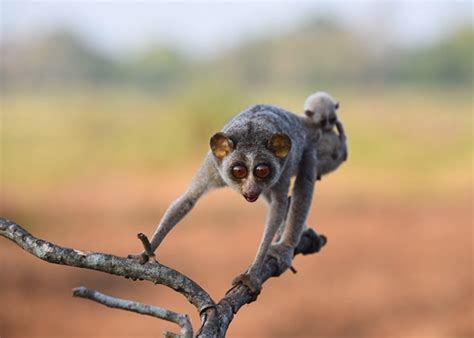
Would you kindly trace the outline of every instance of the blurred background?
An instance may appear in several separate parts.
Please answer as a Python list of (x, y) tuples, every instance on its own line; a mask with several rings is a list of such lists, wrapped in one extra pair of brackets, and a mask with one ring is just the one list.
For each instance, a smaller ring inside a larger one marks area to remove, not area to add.
[[(314, 91), (326, 90), (341, 102), (340, 114), (349, 137), (349, 161), (319, 182), (308, 223), (326, 235), (330, 243), (317, 255), (296, 258), (294, 265), (299, 274), (287, 273), (266, 283), (258, 301), (240, 310), (228, 333), (229, 337), (474, 337), (472, 198), (473, 66), (473, 2), (228, 2), (12, 2), (0, 2), (1, 179), (0, 216), (15, 220), (35, 235), (64, 246), (123, 255), (141, 251), (136, 232), (151, 234), (169, 203), (183, 192), (207, 151), (209, 137), (238, 112), (255, 103), (271, 103), (301, 114), (305, 98)], [(71, 288), (83, 285), (117, 297), (140, 301), (190, 314), (195, 328), (200, 327), (198, 315), (182, 296), (166, 288), (92, 272), (47, 264), (34, 258), (6, 240), (0, 238), (0, 337), (40, 336), (57, 337), (159, 336), (164, 329), (177, 331), (174, 325), (71, 297)], [(233, 277), (247, 268), (255, 253), (263, 229), (266, 207), (261, 201), (251, 205), (234, 192), (224, 188), (202, 198), (192, 212), (170, 233), (158, 251), (160, 261), (192, 277), (217, 300), (223, 296)]]

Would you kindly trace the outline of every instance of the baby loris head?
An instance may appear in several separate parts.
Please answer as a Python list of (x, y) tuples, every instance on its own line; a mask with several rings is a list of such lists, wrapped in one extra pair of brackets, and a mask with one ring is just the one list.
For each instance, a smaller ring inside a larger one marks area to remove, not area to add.
[(339, 108), (339, 104), (332, 96), (325, 92), (316, 92), (307, 98), (304, 105), (305, 115), (315, 123), (321, 127), (323, 131), (331, 131), (335, 125), (338, 120), (337, 113), (337, 109)]

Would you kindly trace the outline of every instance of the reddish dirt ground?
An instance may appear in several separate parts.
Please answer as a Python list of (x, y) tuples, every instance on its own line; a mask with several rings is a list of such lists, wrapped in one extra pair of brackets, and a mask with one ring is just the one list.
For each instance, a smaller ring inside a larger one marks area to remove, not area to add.
[[(293, 262), (298, 274), (287, 273), (266, 283), (258, 301), (242, 308), (231, 325), (228, 336), (233, 337), (474, 337), (473, 323), (472, 204), (470, 188), (458, 195), (402, 198), (353, 190), (321, 185), (308, 222), (329, 237), (328, 245), (317, 255), (299, 257)], [(106, 308), (93, 302), (71, 297), (71, 289), (81, 285), (96, 289), (110, 295), (148, 303), (191, 315), (194, 327), (199, 327), (199, 319), (194, 308), (180, 295), (164, 287), (89, 271), (47, 264), (24, 252), (7, 240), (0, 238), (0, 337), (123, 337), (127, 336), (156, 337), (164, 330), (177, 331), (175, 326), (153, 318)], [(135, 234), (142, 231), (150, 233), (170, 201), (185, 188), (187, 180), (163, 180), (157, 178), (138, 180), (111, 180), (99, 183), (92, 181), (24, 194), (13, 189), (3, 191), (2, 215), (15, 220), (37, 236), (64, 246), (123, 255), (141, 250)], [(217, 300), (226, 292), (233, 277), (244, 270), (251, 261), (260, 238), (265, 217), (265, 206), (261, 201), (251, 205), (229, 189), (208, 194), (170, 235), (159, 249), (158, 260), (188, 275), (203, 287)]]

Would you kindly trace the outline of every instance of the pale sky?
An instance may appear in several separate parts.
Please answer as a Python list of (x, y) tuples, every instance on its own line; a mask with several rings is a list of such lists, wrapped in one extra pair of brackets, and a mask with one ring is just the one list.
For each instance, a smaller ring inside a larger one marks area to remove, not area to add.
[(309, 18), (318, 16), (333, 17), (354, 30), (361, 32), (375, 31), (381, 27), (391, 33), (389, 37), (408, 44), (419, 43), (428, 43), (462, 23), (473, 23), (473, 5), (471, 1), (397, 1), (350, 1), (326, 2), (322, 1), (304, 2), (299, 1), (233, 2), (199, 2), (119, 1), (12, 1), (0, 0), (1, 18), (1, 39), (13, 39), (19, 37), (33, 37), (37, 34), (59, 27), (66, 27), (76, 32), (94, 46), (110, 55), (124, 55), (131, 51), (144, 48), (152, 42), (158, 42), (175, 46), (187, 53), (198, 56), (206, 56), (237, 45), (247, 39), (275, 32), (285, 31), (297, 26)]

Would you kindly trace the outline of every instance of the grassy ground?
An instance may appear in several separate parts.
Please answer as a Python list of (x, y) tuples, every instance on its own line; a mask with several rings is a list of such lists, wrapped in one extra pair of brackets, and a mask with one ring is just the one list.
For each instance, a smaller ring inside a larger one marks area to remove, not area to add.
[[(60, 179), (76, 179), (79, 175), (109, 171), (156, 172), (164, 167), (172, 167), (200, 159), (207, 150), (209, 135), (218, 130), (235, 113), (255, 102), (271, 102), (297, 112), (301, 110), (304, 97), (261, 93), (248, 97), (232, 95), (232, 91), (218, 90), (207, 96), (190, 90), (178, 97), (165, 98), (114, 91), (25, 95), (9, 95), (2, 98), (2, 127), (3, 176), (4, 182), (20, 183), (56, 182)], [(472, 150), (472, 100), (469, 92), (464, 90), (441, 91), (416, 88), (411, 90), (341, 90), (334, 93), (341, 101), (341, 115), (346, 125), (350, 139), (351, 171), (388, 175), (401, 175), (412, 182), (421, 179), (435, 178), (443, 174), (453, 176), (453, 171), (470, 169)]]

